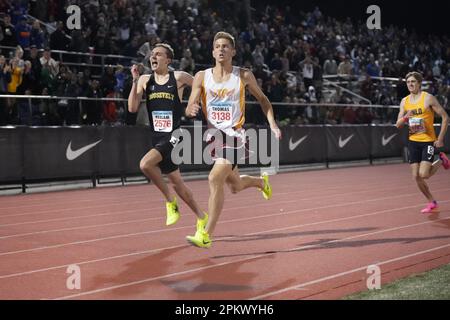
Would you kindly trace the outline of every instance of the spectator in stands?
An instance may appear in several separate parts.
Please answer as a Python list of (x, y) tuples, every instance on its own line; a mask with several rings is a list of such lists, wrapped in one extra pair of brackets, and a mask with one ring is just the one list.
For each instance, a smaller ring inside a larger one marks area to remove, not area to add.
[[(319, 121), (318, 109), (316, 106), (309, 105), (305, 108), (304, 113), (305, 117), (309, 124), (315, 124)], [(309, 92), (305, 93), (304, 98), (305, 102), (317, 103), (318, 101), (316, 95), (316, 91), (314, 87), (313, 86), (309, 86), (308, 91)]]
[(262, 66), (264, 63), (264, 55), (263, 55), (261, 46), (257, 44), (255, 47), (255, 48), (252, 53), (253, 61), (256, 66)]
[(326, 112), (324, 122), (325, 124), (329, 124), (333, 125), (338, 124), (338, 120), (340, 119), (337, 112), (336, 107), (329, 107)]
[(156, 37), (157, 35), (158, 26), (155, 22), (154, 17), (150, 17), (148, 22), (145, 24), (145, 28), (147, 36)]
[(116, 84), (116, 79), (114, 71), (114, 68), (111, 66), (107, 66), (106, 71), (102, 77), (101, 76), (100, 85), (104, 97), (108, 96), (109, 93), (114, 92), (114, 88)]
[(8, 84), (11, 80), (11, 70), (10, 66), (6, 61), (5, 57), (2, 55), (0, 55), (0, 93), (7, 93), (7, 88)]
[(19, 18), (19, 22), (16, 27), (16, 35), (18, 44), (22, 47), (26, 49), (29, 48), (30, 44), (30, 39), (32, 27), (28, 24), (27, 23), (26, 16), (23, 16)]
[[(66, 125), (77, 125), (81, 123), (81, 117), (80, 102), (75, 99), (68, 99), (67, 109), (66, 114)], [(85, 94), (81, 93), (82, 88), (78, 84), (78, 79), (76, 74), (69, 71), (65, 74), (67, 79), (65, 90), (63, 96), (68, 97), (78, 97)]]
[(369, 58), (370, 60), (368, 64), (367, 65), (366, 70), (370, 77), (377, 77), (381, 76), (380, 68), (378, 64), (375, 60), (374, 55), (371, 53)]
[(39, 21), (35, 20), (33, 23), (30, 35), (30, 45), (34, 45), (39, 49), (45, 48), (44, 47), (46, 43), (46, 39), (44, 31), (41, 28)]
[[(0, 55), (0, 94), (4, 94), (7, 93), (7, 88), (8, 84), (11, 80), (11, 70), (9, 64), (6, 63), (6, 58), (2, 55)], [(8, 124), (8, 119), (7, 114), (8, 108), (7, 99), (0, 99), (0, 125), (4, 125)]]
[(373, 116), (369, 108), (367, 107), (358, 107), (356, 111), (356, 122), (360, 124), (368, 124), (372, 123)]
[(88, 52), (89, 50), (88, 38), (90, 34), (90, 29), (88, 28), (86, 29), (78, 30), (74, 30), (72, 33), (72, 38), (68, 48), (70, 51), (81, 52)]
[(330, 53), (327, 60), (325, 60), (323, 67), (323, 74), (326, 75), (336, 75), (338, 72), (338, 67), (336, 62), (332, 55)]
[(46, 47), (43, 52), (43, 56), (40, 59), (40, 61), (42, 68), (47, 68), (50, 73), (51, 78), (52, 77), (56, 77), (59, 72), (59, 62), (58, 62), (51, 57), (51, 51), (49, 47)]
[(37, 83), (35, 74), (33, 72), (32, 68), (32, 64), (31, 62), (27, 60), (24, 64), (24, 70), (22, 74), (22, 80), (20, 84), (17, 88), (17, 93), (20, 94), (25, 94), (26, 91), (30, 92), (30, 94), (37, 94)]
[[(392, 26), (382, 33), (370, 31), (349, 20), (344, 21), (310, 13), (298, 12), (278, 4), (268, 6), (263, 4), (255, 3), (258, 8), (253, 18), (253, 24), (242, 25), (224, 17), (222, 13), (228, 11), (221, 8), (214, 12), (210, 7), (198, 3), (190, 4), (190, 10), (184, 6), (171, 8), (168, 3), (162, 2), (157, 12), (149, 10), (153, 5), (146, 2), (126, 1), (117, 1), (106, 8), (106, 4), (111, 0), (103, 1), (77, 1), (83, 10), (83, 29), (69, 31), (72, 41), (69, 50), (87, 52), (89, 45), (96, 45), (96, 53), (120, 53), (132, 56), (136, 56), (137, 48), (130, 46), (130, 39), (137, 38), (137, 47), (147, 40), (152, 43), (167, 41), (174, 43), (176, 51), (182, 53), (189, 47), (196, 64), (210, 62), (209, 48), (212, 40), (212, 29), (225, 27), (239, 36), (239, 46), (244, 50), (235, 58), (256, 72), (258, 63), (262, 65), (264, 85), (274, 69), (281, 69), (284, 75), (291, 68), (295, 71), (298, 61), (304, 60), (307, 54), (313, 61), (319, 59), (324, 74), (333, 74), (340, 69), (330, 59), (331, 54), (351, 54), (352, 74), (357, 75), (367, 72), (373, 76), (388, 76), (397, 77), (407, 73), (411, 67), (415, 66), (425, 74), (427, 80), (433, 81), (443, 75), (445, 83), (450, 83), (449, 65), (445, 63), (449, 44), (448, 38), (431, 36), (421, 37), (414, 34), (407, 34), (408, 30)], [(66, 19), (65, 1), (47, 0), (31, 2), (32, 15), (39, 14), (46, 24), (58, 26), (58, 31), (49, 30), (44, 32), (26, 23), (26, 29), (31, 28), (29, 43), (41, 47), (49, 43), (51, 47), (70, 42), (65, 36), (63, 23), (53, 21)], [(0, 45), (16, 46), (19, 35), (11, 22), (11, 17), (6, 11), (14, 15), (14, 24), (27, 13), (27, 5), (30, 1), (0, 1), (4, 7), (4, 20), (0, 19)], [(312, 79), (319, 101), (321, 90), (320, 86), (321, 80), (320, 68), (314, 65)], [(443, 90), (440, 84), (436, 83), (430, 87), (440, 101), (447, 101), (448, 90)], [(69, 55), (63, 55), (64, 62), (89, 62), (78, 57), (72, 61)], [(294, 101), (302, 95), (298, 90), (294, 93), (289, 90), (289, 100)], [(52, 92), (52, 86), (48, 82), (48, 73), (44, 72), (43, 78), (38, 80), (48, 84), (48, 90)], [(354, 81), (346, 89), (360, 91)], [(308, 88), (309, 80), (301, 68), (300, 72)], [(280, 56), (281, 64), (272, 61), (276, 53)], [(381, 96), (372, 94), (371, 99), (374, 103)], [(27, 57), (32, 63), (33, 74), (37, 75), (34, 62)], [(40, 12), (37, 7), (46, 7), (45, 13)], [(150, 39), (141, 37), (142, 32), (146, 35), (151, 34)], [(97, 41), (97, 36), (103, 34), (104, 40)], [(205, 31), (204, 25), (208, 25), (212, 27)], [(374, 80), (373, 87), (378, 86), (378, 81)], [(45, 36), (42, 46), (38, 43)], [(104, 63), (116, 64), (117, 60)], [(283, 87), (283, 75), (279, 79)], [(123, 60), (121, 64), (127, 65), (128, 61)], [(88, 68), (80, 67), (83, 72)], [(102, 63), (99, 58), (95, 63)], [(258, 57), (254, 59), (255, 50)], [(302, 84), (301, 77), (297, 83)]]
[(344, 124), (355, 124), (357, 120), (357, 116), (355, 111), (353, 107), (349, 106), (348, 106), (344, 108), (342, 122)]
[[(117, 120), (117, 105), (115, 101), (109, 100), (110, 101), (106, 101), (103, 105), (103, 111), (102, 116), (103, 114), (103, 120), (102, 124), (114, 124)], [(114, 92), (109, 92), (106, 97), (109, 98), (113, 98), (115, 97)]]
[(283, 99), (284, 94), (283, 90), (283, 86), (281, 84), (278, 73), (273, 73), (271, 77), (271, 81), (269, 83), (267, 87), (267, 91), (269, 99), (272, 102), (281, 102)]
[(123, 96), (124, 84), (126, 77), (126, 75), (124, 71), (124, 67), (120, 65), (118, 65), (115, 74), (116, 83), (114, 87), (114, 90), (119, 97), (121, 97)]
[(361, 95), (366, 98), (370, 100), (373, 98), (374, 88), (373, 83), (371, 77), (368, 73), (366, 73), (365, 78), (361, 83)]
[(125, 56), (135, 56), (138, 51), (140, 46), (138, 37), (133, 37), (131, 41), (126, 45), (123, 48), (121, 54)]
[(282, 69), (282, 62), (278, 52), (275, 52), (273, 57), (270, 63), (270, 69), (273, 71), (281, 71)]
[[(41, 123), (43, 125), (62, 125), (62, 122), (58, 115), (57, 110), (56, 102), (54, 100), (50, 99), (41, 99), (39, 103), (38, 102), (38, 107), (40, 115)], [(42, 96), (48, 96), (49, 94), (48, 88), (44, 87), (41, 93)]]
[(305, 86), (305, 87), (309, 87), (313, 85), (314, 70), (314, 66), (313, 61), (310, 55), (307, 55), (306, 58), (299, 63), (300, 72), (302, 73), (303, 79)]
[[(99, 100), (88, 100), (84, 105), (85, 107), (83, 111), (86, 116), (84, 117), (85, 121), (84, 123), (90, 125), (100, 125), (102, 121), (102, 110), (103, 102)], [(87, 97), (91, 98), (95, 98), (99, 99), (103, 97), (102, 93), (99, 87), (100, 84), (98, 80), (92, 80), (87, 92)]]
[(129, 41), (131, 34), (130, 26), (131, 24), (130, 22), (123, 18), (120, 22), (119, 30), (119, 46), (120, 48), (124, 48), (129, 42)]
[(9, 14), (4, 14), (3, 16), (3, 20), (0, 19), (0, 26), (3, 32), (3, 40), (1, 40), (1, 45), (6, 46), (14, 47), (18, 44), (16, 36), (16, 29), (12, 23), (11, 22), (11, 18)]
[(186, 48), (183, 53), (183, 57), (180, 62), (179, 70), (187, 72), (191, 74), (193, 74), (195, 69), (195, 63), (191, 52), (189, 48)]
[(21, 84), (22, 80), (23, 69), (24, 68), (19, 65), (19, 60), (16, 56), (10, 60), (11, 78), (11, 79), (7, 86), (8, 93), (10, 93), (15, 94), (17, 91), (17, 87)]
[(40, 59), (39, 52), (36, 45), (31, 45), (27, 55), (25, 58), (26, 60), (30, 61), (32, 65), (32, 69), (33, 73), (36, 77), (36, 81), (40, 83), (40, 77), (42, 66), (40, 62)]
[(15, 1), (11, 6), (9, 11), (11, 15), (11, 23), (17, 26), (18, 23), (20, 23), (20, 20), (24, 18), (26, 19), (26, 15), (27, 11), (28, 1)]
[(339, 65), (337, 71), (338, 75), (342, 76), (346, 76), (353, 75), (353, 66), (351, 62), (350, 63), (350, 58), (347, 54), (344, 59)]
[(57, 28), (50, 36), (50, 48), (53, 50), (59, 50), (66, 51), (68, 47), (69, 43), (70, 40), (68, 39), (67, 35), (64, 30), (64, 25), (62, 21), (58, 21), (57, 24)]

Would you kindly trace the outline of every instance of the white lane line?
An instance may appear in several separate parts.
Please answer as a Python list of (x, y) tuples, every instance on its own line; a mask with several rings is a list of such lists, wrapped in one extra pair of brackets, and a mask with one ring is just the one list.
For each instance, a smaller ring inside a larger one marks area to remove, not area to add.
[[(277, 253), (271, 253), (267, 254), (261, 254), (254, 256), (221, 263), (210, 266), (197, 268), (150, 278), (140, 280), (104, 288), (93, 290), (71, 295), (64, 296), (54, 299), (61, 300), (75, 298), (79, 297), (103, 292), (122, 288), (141, 284), (167, 278), (174, 277), (200, 271), (245, 261), (248, 261), (276, 254)], [(375, 233), (381, 233), (399, 230), (401, 229), (423, 225), (438, 221), (450, 219), (450, 218), (446, 218), (442, 219), (439, 219), (403, 226), (382, 230)], [(331, 241), (320, 244), (320, 246), (329, 243), (342, 241), (351, 239), (356, 237), (345, 238)], [(284, 292), (283, 290), (288, 291), (303, 285), (302, 284), (276, 291), (276, 293)], [(290, 251), (297, 251), (312, 247), (309, 245), (307, 246), (302, 246), (291, 249)], [(411, 255), (389, 260), (388, 261), (399, 259), (406, 257), (418, 255), (419, 253), (416, 253)], [(369, 234), (358, 235), (357, 237), (376, 234), (374, 233), (367, 233)], [(450, 244), (438, 247), (440, 249), (450, 246)], [(435, 248), (419, 252), (421, 253), (431, 250), (438, 250)], [(257, 297), (252, 299), (260, 298), (260, 296)]]
[[(179, 245), (167, 247), (159, 248), (131, 253), (98, 259), (71, 263), (58, 266), (51, 267), (33, 270), (17, 273), (4, 275), (0, 276), (0, 279), (13, 277), (42, 272), (54, 270), (64, 268), (72, 264), (82, 265), (99, 262), (129, 257), (131, 256), (147, 254), (172, 249), (186, 247), (190, 247), (187, 245)], [(322, 224), (333, 223), (372, 216), (380, 214), (398, 211), (415, 208), (422, 205), (416, 205), (407, 207), (378, 211), (366, 214), (359, 215), (322, 221), (292, 226), (281, 228), (279, 228), (252, 233), (244, 234), (244, 236), (248, 236), (266, 233), (275, 232), (297, 228), (300, 228), (318, 225)], [(216, 239), (215, 241), (220, 241), (232, 239), (237, 239), (237, 237), (232, 236), (230, 237), (224, 237)], [(235, 220), (227, 220), (229, 221), (218, 222), (223, 223), (235, 222)]]
[[(83, 210), (105, 208), (111, 207), (113, 205), (120, 205), (127, 202), (127, 197), (117, 202), (111, 203), (107, 205), (102, 204), (100, 205), (79, 207), (77, 208), (67, 208), (67, 203), (63, 204), (66, 208), (62, 209), (53, 209), (30, 212), (15, 214), (0, 215), (0, 219), (8, 217), (16, 217), (20, 216), (41, 214), (54, 213), (60, 213), (64, 211), (68, 211), (75, 210), (79, 211)], [(378, 183), (371, 185), (368, 189), (361, 191), (357, 191), (358, 193), (362, 192), (366, 192), (379, 191), (382, 184)], [(130, 204), (143, 203), (149, 205), (152, 203), (160, 203), (163, 201), (159, 199), (152, 200), (135, 201)], [(302, 193), (304, 191), (298, 190), (299, 191), (277, 192), (277, 196)], [(334, 190), (342, 190), (342, 187), (330, 187), (319, 190), (324, 193)], [(245, 196), (234, 196), (233, 199), (234, 201), (245, 200), (249, 198)], [(329, 197), (347, 194), (351, 194), (356, 191), (349, 191), (349, 192), (338, 194), (332, 195), (328, 195)], [(321, 198), (317, 196), (305, 199), (297, 199), (300, 200), (305, 200)], [(402, 187), (393, 189), (391, 190), (396, 190), (404, 188), (409, 188), (409, 186), (404, 186)], [(199, 203), (207, 203), (207, 199), (203, 201), (199, 201)], [(95, 199), (96, 202), (104, 202), (100, 199)], [(135, 197), (142, 198), (142, 194)], [(367, 184), (361, 186), (367, 187)], [(131, 203), (126, 203), (128, 205)], [(5, 225), (0, 225), (1, 227)]]
[[(116, 215), (118, 214), (138, 212), (142, 211), (146, 211), (149, 209), (141, 209), (137, 210), (133, 209), (133, 210), (124, 211), (120, 211), (112, 213), (107, 213), (73, 217), (59, 218), (50, 219), (42, 220), (30, 221), (0, 225), (0, 227), (13, 226), (48, 222), (52, 222), (69, 220), (86, 218), (90, 218), (100, 216)], [(375, 190), (379, 190), (379, 188), (373, 189), (356, 192), (347, 192), (338, 194), (330, 195), (323, 195), (314, 197), (291, 200), (285, 201), (281, 200), (272, 202), (271, 205), (280, 203), (281, 204), (292, 203), (300, 201), (308, 201), (318, 199), (322, 199), (343, 196), (350, 194), (354, 194), (368, 192), (372, 192)], [(20, 234), (15, 234), (3, 236), (0, 236), (0, 239), (4, 239), (17, 236), (30, 235), (43, 233), (82, 229), (83, 227), (88, 228), (93, 227), (90, 225), (86, 226), (83, 226), (71, 228), (56, 229), (50, 230), (46, 230), (33, 232)], [(245, 209), (250, 207), (265, 206), (267, 205), (263, 203), (254, 204), (245, 206), (233, 207), (225, 208), (224, 211), (230, 211), (240, 209)], [(165, 219), (162, 217), (155, 217), (154, 220)], [(103, 226), (98, 224), (94, 226)], [(127, 224), (127, 221), (122, 222)], [(111, 224), (105, 224), (106, 226)]]
[[(311, 281), (299, 284), (275, 291), (274, 291), (261, 295), (250, 298), (249, 300), (259, 300), (264, 299), (271, 296), (287, 292), (293, 290), (299, 290), (303, 289), (308, 286), (333, 279), (359, 271), (366, 270), (368, 266), (365, 266), (357, 268), (351, 270), (335, 274), (325, 277), (321, 278)], [(395, 258), (375, 263), (379, 266), (386, 264), (402, 260), (420, 255), (431, 252), (450, 247), (450, 244), (445, 245), (421, 251)]]
[[(114, 239), (136, 236), (155, 233), (169, 231), (184, 229), (193, 227), (191, 225), (182, 227), (167, 229), (168, 228), (142, 232), (122, 234), (113, 236), (92, 239), (59, 244), (55, 245), (45, 246), (27, 249), (12, 251), (0, 252), (0, 256), (2, 256), (20, 253), (30, 252), (49, 249), (58, 248), (66, 246), (82, 244)], [(373, 199), (369, 199), (361, 201), (350, 202), (339, 204), (319, 207), (288, 211), (285, 212), (258, 216), (254, 216), (245, 218), (228, 220), (229, 221), (222, 221), (222, 223), (238, 222), (242, 221), (246, 221), (270, 217), (278, 216), (295, 213), (340, 207), (344, 206), (347, 207), (354, 204), (359, 204), (390, 199), (394, 199), (398, 198), (416, 196), (415, 194), (404, 194), (390, 197), (377, 198)], [(450, 189), (443, 189), (438, 191), (450, 190)], [(446, 201), (440, 201), (441, 204)], [(250, 207), (255, 207), (253, 206), (247, 206)]]

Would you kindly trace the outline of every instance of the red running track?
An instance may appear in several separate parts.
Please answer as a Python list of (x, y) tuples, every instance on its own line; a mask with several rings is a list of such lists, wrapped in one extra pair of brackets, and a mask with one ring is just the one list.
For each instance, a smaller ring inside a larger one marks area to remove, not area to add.
[[(194, 248), (186, 243), (185, 236), (195, 232), (195, 218), (184, 203), (180, 203), (182, 216), (175, 226), (165, 227), (165, 206), (157, 189), (151, 185), (117, 187), (0, 197), (0, 299), (281, 299), (336, 299), (348, 294), (366, 289), (367, 267), (374, 264), (381, 268), (381, 285), (402, 277), (450, 263), (450, 172), (441, 170), (428, 181), (440, 204), (440, 212), (427, 215), (419, 213), (426, 202), (411, 179), (408, 164), (391, 165), (336, 169), (280, 174), (270, 177), (274, 192), (272, 200), (266, 201), (256, 189), (246, 190), (236, 195), (227, 192), (224, 210), (217, 226), (212, 249)], [(206, 209), (208, 190), (207, 181), (187, 182), (201, 206)], [(80, 267), (80, 289), (67, 289), (67, 282), (71, 274), (66, 272), (71, 264)]]

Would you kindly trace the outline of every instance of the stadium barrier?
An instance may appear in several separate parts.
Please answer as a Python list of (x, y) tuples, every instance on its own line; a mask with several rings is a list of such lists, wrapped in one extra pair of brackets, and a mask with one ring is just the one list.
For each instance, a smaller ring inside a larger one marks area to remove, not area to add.
[[(93, 183), (101, 177), (117, 177), (123, 180), (129, 177), (141, 175), (139, 164), (141, 157), (151, 148), (151, 132), (148, 127), (130, 126), (109, 127), (105, 126), (79, 127), (50, 127), (9, 126), (0, 128), (0, 185), (20, 183), (24, 191), (27, 184), (40, 181), (50, 181), (86, 179), (92, 179)], [(279, 155), (279, 165), (319, 163), (329, 164), (335, 162), (358, 160), (372, 160), (381, 158), (402, 157), (407, 135), (407, 129), (398, 130), (394, 125), (372, 125), (292, 125), (280, 128), (284, 137), (279, 144), (279, 150), (272, 150)], [(180, 168), (182, 172), (207, 170), (210, 166), (203, 161), (197, 164), (181, 164)], [(184, 142), (184, 148), (190, 148), (190, 154), (195, 158), (195, 144), (193, 140)], [(257, 132), (265, 132), (257, 138), (259, 139), (270, 132), (266, 126), (251, 127)], [(256, 164), (247, 163), (243, 166), (258, 166), (271, 165), (261, 162), (259, 156)], [(450, 129), (446, 137), (447, 145), (444, 152), (450, 152)], [(194, 126), (183, 128), (194, 136)], [(202, 140), (202, 150), (206, 145)]]

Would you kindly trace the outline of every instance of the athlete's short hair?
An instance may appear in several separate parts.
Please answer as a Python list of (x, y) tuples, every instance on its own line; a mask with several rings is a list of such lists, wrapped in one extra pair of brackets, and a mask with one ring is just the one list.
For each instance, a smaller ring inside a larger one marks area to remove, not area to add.
[(166, 53), (168, 57), (172, 60), (173, 60), (174, 56), (174, 51), (172, 47), (168, 44), (164, 43), (158, 43), (154, 45), (154, 48), (161, 47), (166, 49)]
[(405, 77), (405, 81), (406, 81), (411, 77), (415, 78), (418, 82), (420, 84), (422, 83), (423, 77), (421, 73), (414, 71), (413, 72), (409, 72)]
[(225, 39), (229, 40), (232, 45), (233, 48), (235, 48), (235, 40), (233, 36), (229, 33), (228, 32), (220, 31), (219, 33), (218, 31), (214, 37), (213, 43), (217, 42), (215, 41), (222, 38)]

